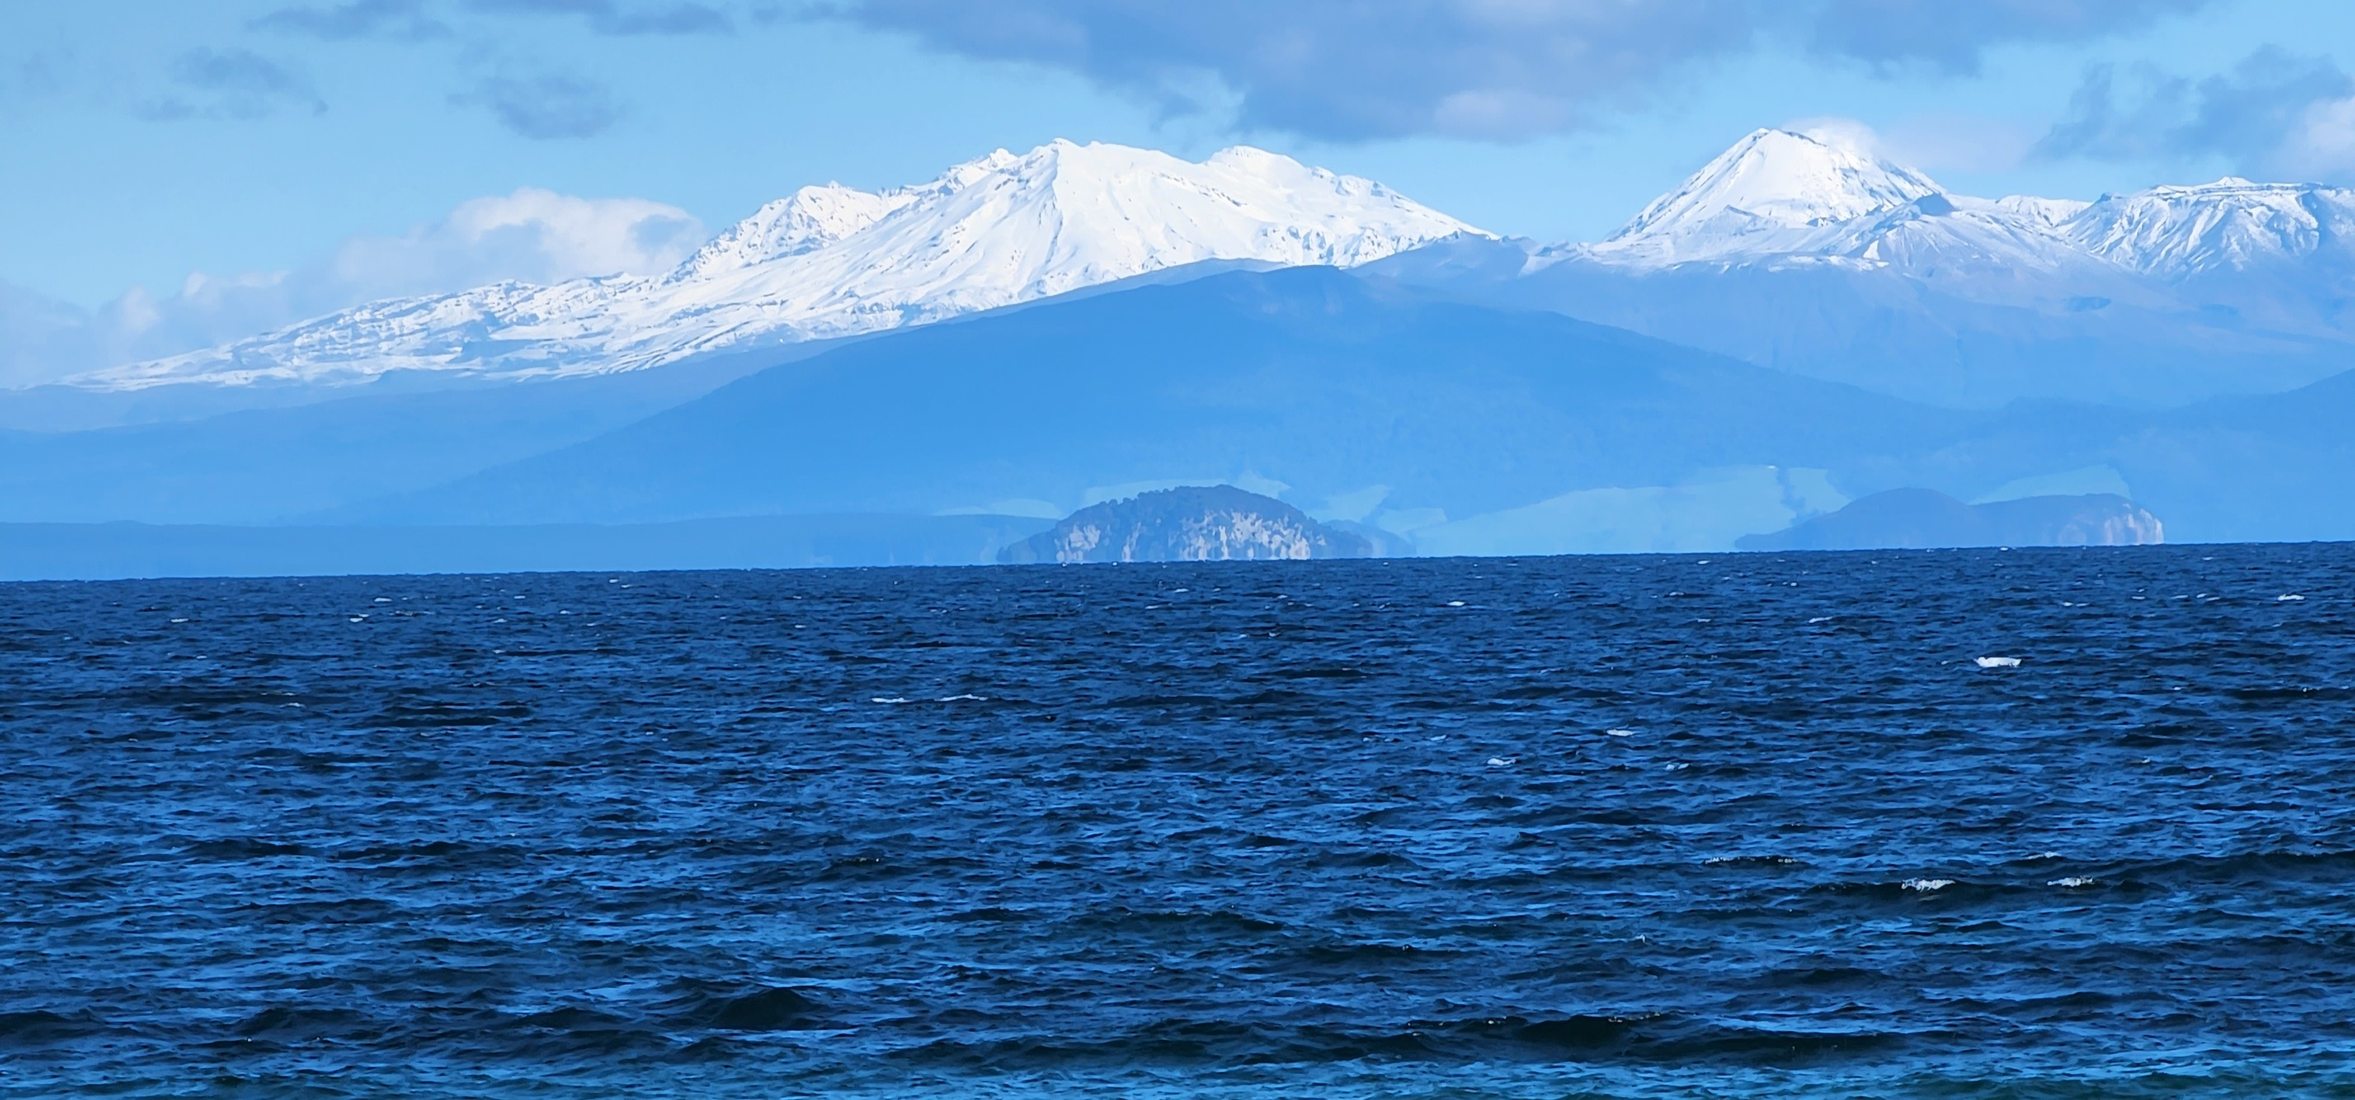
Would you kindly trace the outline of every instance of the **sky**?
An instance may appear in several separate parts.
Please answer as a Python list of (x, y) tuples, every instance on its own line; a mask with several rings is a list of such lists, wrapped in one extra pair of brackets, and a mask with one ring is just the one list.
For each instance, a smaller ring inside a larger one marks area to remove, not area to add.
[(0, 0), (0, 336), (29, 347), (70, 325), (107, 328), (105, 357), (197, 346), (378, 296), (666, 267), (724, 225), (807, 182), (882, 187), (921, 181), (1000, 146), (1021, 151), (1058, 136), (1159, 147), (1191, 158), (1243, 142), (1368, 177), (1489, 230), (1549, 240), (1594, 240), (1755, 126), (1836, 129), (1965, 193), (2082, 197), (2226, 175), (2355, 182), (2355, 4), (2326, 0), (989, 0), (79, 0), (71, 5)]

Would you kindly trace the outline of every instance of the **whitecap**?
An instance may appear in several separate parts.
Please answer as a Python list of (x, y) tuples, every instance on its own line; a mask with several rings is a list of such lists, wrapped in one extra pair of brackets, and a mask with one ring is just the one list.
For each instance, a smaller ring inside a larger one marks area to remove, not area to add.
[(2068, 876), (2049, 881), (2046, 885), (2065, 888), (2078, 888), (2093, 885), (2099, 880), (2090, 877), (2078, 876)]
[(1635, 736), (1635, 731), (1623, 728), (1611, 728), (1603, 731), (1604, 735), (1614, 737), (1630, 737)]
[(870, 703), (881, 704), (902, 704), (910, 702), (909, 698), (893, 696), (889, 697), (877, 696), (870, 699)]
[(1832, 621), (1836, 617), (1827, 615), (1812, 617), (1807, 620), (1807, 625), (1815, 625)]
[(1955, 885), (1955, 880), (1924, 878), (1913, 878), (1902, 883), (1901, 887), (1906, 890), (1921, 892), (1934, 892)]
[(187, 618), (173, 618), (168, 621), (173, 624), (184, 624), (190, 622), (191, 620)]
[(973, 701), (988, 701), (986, 697), (975, 694), (962, 693), (942, 697), (937, 701), (942, 702)]
[(352, 623), (361, 623), (366, 621), (367, 616), (363, 615), (355, 615), (349, 617), (348, 621)]
[(2303, 601), (2306, 597), (2301, 594), (2293, 594), (2280, 595), (2276, 597), (2277, 602), (2292, 602)]
[(1465, 601), (1459, 600), (1453, 600), (1448, 602), (1444, 605), (1451, 608), (1460, 608), (1466, 606)]
[(1507, 767), (1517, 763), (1517, 757), (1508, 757), (1492, 756), (1485, 761), (1489, 767)]
[(1973, 658), (1977, 666), (1982, 669), (2015, 668), (2021, 666), (2021, 659), (2016, 657), (2002, 656), (1981, 656)]

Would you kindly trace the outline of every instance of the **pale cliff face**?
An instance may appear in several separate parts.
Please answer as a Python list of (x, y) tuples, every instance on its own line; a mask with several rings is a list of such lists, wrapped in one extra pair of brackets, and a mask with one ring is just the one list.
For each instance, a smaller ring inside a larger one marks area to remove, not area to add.
[(1281, 501), (1224, 485), (1162, 490), (1084, 508), (1053, 529), (1007, 548), (999, 555), (1003, 561), (1068, 563), (1264, 560), (1296, 560), (1370, 556), (1375, 549), (1363, 536), (1329, 527)]
[(2164, 540), (2163, 524), (2153, 513), (2138, 507), (2128, 507), (2116, 512), (2073, 520), (2057, 532), (2055, 544), (2066, 546), (2116, 546), (2161, 544)]

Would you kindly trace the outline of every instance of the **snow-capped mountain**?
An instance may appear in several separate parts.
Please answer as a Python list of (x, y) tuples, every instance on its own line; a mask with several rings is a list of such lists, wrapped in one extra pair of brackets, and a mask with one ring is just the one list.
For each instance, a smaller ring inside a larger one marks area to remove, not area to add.
[(1000, 150), (925, 183), (873, 193), (838, 185), (808, 186), (760, 208), (663, 276), (590, 278), (549, 286), (505, 283), (448, 294), (376, 302), (213, 349), (83, 376), (86, 388), (131, 390), (171, 383), (354, 382), (397, 371), (512, 378), (629, 371), (720, 351), (854, 335), (952, 318), (1208, 260), (1353, 266), (1380, 260), (1383, 274), (1497, 303), (1550, 309), (1817, 376), (1938, 402), (1989, 403), (2024, 396), (2143, 401), (2294, 384), (2342, 361), (2355, 321), (2355, 191), (2231, 180), (2082, 201), (2024, 196), (1984, 199), (1950, 193), (1926, 174), (1834, 138), (1764, 128), (1747, 135), (1597, 244), (1504, 242), (1369, 181), (1313, 169), (1278, 154), (1237, 146), (1195, 163), (1145, 149), (1055, 142), (1020, 156)]
[(2092, 202), (2016, 195), (1991, 200), (1953, 194), (1922, 173), (1828, 138), (1763, 128), (1747, 135), (1598, 244), (1546, 249), (1550, 263), (1573, 258), (1648, 269), (1700, 263), (1746, 266), (1832, 262), (1893, 269), (1920, 276), (1952, 275), (1957, 267), (2055, 272), (2096, 279), (2128, 271), (2175, 281), (2210, 273), (2355, 260), (2355, 191), (2312, 184), (2267, 184), (2229, 177), (2206, 185), (2164, 186)]
[[(2325, 275), (2355, 267), (2332, 259), (2350, 208), (2329, 188), (2224, 184), (2150, 191), (2091, 203), (2026, 196), (1985, 199), (1951, 193), (1925, 174), (1839, 140), (1780, 130), (1751, 132), (1594, 245), (1458, 240), (1377, 264), (1378, 273), (1486, 302), (1549, 309), (1801, 373), (1940, 404), (1995, 405), (2024, 397), (2143, 404), (2290, 387), (2342, 368), (2355, 332), (2354, 280)], [(2221, 278), (2187, 279), (2195, 271), (2222, 272)]]
[(1747, 136), (1644, 209), (1613, 235), (1589, 247), (1556, 250), (1555, 257), (1650, 269), (1695, 264), (1787, 266), (1822, 262), (1864, 268), (1895, 268), (1938, 279), (1995, 275), (2010, 283), (2024, 273), (2063, 273), (2100, 282), (2113, 273), (2111, 264), (2069, 241), (2060, 227), (2087, 204), (2019, 196), (1990, 200), (1954, 195), (1923, 173), (1839, 142), (1786, 130), (1760, 129)]
[(837, 185), (802, 188), (723, 232), (674, 271), (661, 276), (591, 278), (550, 286), (504, 283), (455, 293), (371, 303), (225, 346), (83, 376), (86, 387), (132, 389), (178, 382), (357, 382), (401, 369), (521, 377), (628, 371), (722, 349), (853, 335), (959, 316), (1202, 261), (1243, 260), (1279, 265), (1357, 265), (1449, 236), (1483, 232), (1362, 178), (1336, 175), (1254, 147), (1228, 148), (1197, 164), (1149, 149), (1058, 141), (1021, 155), (999, 150), (929, 182), (873, 194)]
[(2343, 263), (2355, 258), (2355, 191), (2312, 184), (2266, 184), (2228, 176), (2209, 184), (2157, 187), (2125, 196), (2105, 196), (2062, 223), (2065, 233), (2082, 248), (2143, 272), (2171, 279), (2326, 259)]
[(1590, 250), (1599, 257), (1655, 265), (1817, 251), (1814, 243), (1826, 228), (1903, 206), (1942, 190), (1924, 175), (1800, 133), (1774, 129), (1755, 130), (1672, 190), (1653, 200), (1622, 228)]

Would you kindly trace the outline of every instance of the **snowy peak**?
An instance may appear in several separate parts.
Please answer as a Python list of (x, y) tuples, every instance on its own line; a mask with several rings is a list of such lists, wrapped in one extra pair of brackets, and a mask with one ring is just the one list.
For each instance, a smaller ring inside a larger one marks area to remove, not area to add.
[(2157, 187), (2125, 196), (2105, 196), (2068, 221), (2063, 230), (2082, 247), (2137, 270), (2168, 277), (2186, 277), (2213, 271), (2237, 271), (2334, 253), (2341, 261), (2355, 259), (2355, 191), (2312, 184), (2264, 184), (2232, 176), (2208, 184)]
[(699, 278), (755, 266), (829, 245), (865, 228), (907, 201), (904, 193), (874, 194), (831, 183), (801, 188), (788, 197), (771, 202), (704, 245), (672, 275), (674, 280)]
[(1787, 130), (1763, 129), (1750, 133), (1674, 189), (1656, 199), (1598, 248), (1670, 263), (1773, 250), (1776, 242), (1793, 240), (1805, 232), (1910, 204), (1942, 190), (1923, 174), (1880, 160), (1852, 147)]
[(1058, 140), (1022, 155), (999, 151), (953, 168), (934, 181), (885, 195), (897, 205), (836, 247), (811, 254), (806, 263), (748, 272), (725, 296), (732, 300), (788, 302), (820, 312), (802, 334), (825, 337), (870, 328), (879, 309), (890, 308), (900, 320), (921, 321), (1005, 305), (1205, 260), (1246, 259), (1285, 265), (1363, 263), (1442, 237), (1478, 231), (1367, 181), (1308, 168), (1286, 157), (1258, 150), (1230, 149), (1197, 164), (1156, 150)]

